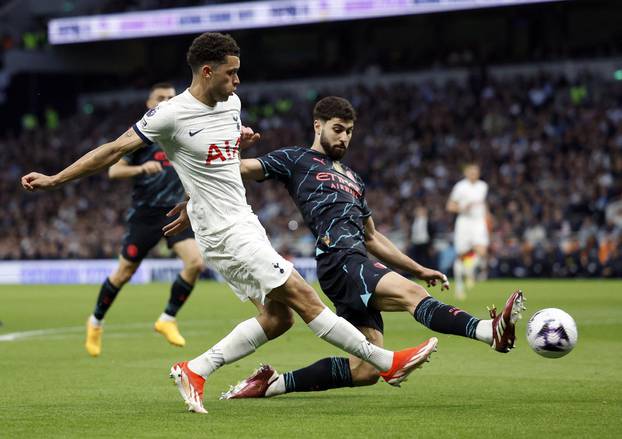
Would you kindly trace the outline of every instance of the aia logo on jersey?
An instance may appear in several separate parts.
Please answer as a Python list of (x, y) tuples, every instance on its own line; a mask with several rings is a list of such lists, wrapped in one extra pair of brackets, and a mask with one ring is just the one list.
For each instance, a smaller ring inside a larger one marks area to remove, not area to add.
[(221, 145), (213, 144), (209, 145), (207, 153), (206, 162), (205, 162), (208, 166), (212, 164), (212, 162), (217, 161), (223, 162), (237, 158), (239, 156), (239, 152), (240, 138), (238, 137), (234, 144), (227, 140)]
[(386, 266), (379, 262), (375, 262), (373, 265), (377, 268), (381, 269), (385, 269), (387, 268)]

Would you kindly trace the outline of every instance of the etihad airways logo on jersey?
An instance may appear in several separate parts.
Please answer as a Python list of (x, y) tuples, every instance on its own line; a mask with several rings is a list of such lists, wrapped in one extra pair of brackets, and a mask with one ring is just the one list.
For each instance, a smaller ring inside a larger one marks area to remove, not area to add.
[(361, 188), (350, 180), (342, 176), (329, 172), (318, 172), (315, 177), (317, 181), (326, 182), (330, 182), (330, 188), (342, 190), (349, 193), (357, 198), (361, 198)]
[(224, 144), (219, 145), (215, 144), (210, 144), (208, 148), (206, 160), (206, 165), (211, 165), (213, 161), (219, 160), (222, 162), (229, 160), (233, 160), (239, 156), (239, 150), (240, 140), (239, 136), (233, 145), (233, 141), (225, 141)]

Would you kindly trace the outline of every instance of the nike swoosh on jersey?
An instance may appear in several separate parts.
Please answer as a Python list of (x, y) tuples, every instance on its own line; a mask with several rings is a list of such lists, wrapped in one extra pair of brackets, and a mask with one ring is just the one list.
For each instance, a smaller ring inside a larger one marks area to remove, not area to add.
[(192, 137), (205, 129), (206, 128), (201, 128), (203, 129), (200, 129), (196, 131), (192, 132), (193, 131), (189, 130), (189, 136)]

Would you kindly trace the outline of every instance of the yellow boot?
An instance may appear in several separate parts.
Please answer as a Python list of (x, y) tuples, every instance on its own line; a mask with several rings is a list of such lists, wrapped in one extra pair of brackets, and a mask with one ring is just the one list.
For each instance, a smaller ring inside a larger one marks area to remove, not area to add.
[(178, 329), (176, 321), (166, 321), (159, 318), (155, 323), (154, 330), (164, 336), (168, 342), (175, 346), (181, 347), (185, 346), (185, 339), (180, 333)]
[(100, 355), (101, 351), (101, 341), (103, 330), (103, 326), (96, 326), (91, 323), (90, 318), (87, 321), (87, 334), (85, 346), (87, 351), (91, 356), (96, 357)]

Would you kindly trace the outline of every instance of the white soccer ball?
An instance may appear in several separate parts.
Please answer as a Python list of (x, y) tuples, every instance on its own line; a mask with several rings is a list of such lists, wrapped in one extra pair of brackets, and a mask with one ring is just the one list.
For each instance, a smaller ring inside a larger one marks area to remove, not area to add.
[(564, 356), (570, 352), (576, 344), (578, 337), (578, 332), (576, 324), (573, 318), (563, 310), (555, 308), (548, 308), (537, 311), (530, 319), (527, 324), (527, 339), (530, 346), (535, 352), (547, 358), (559, 358)]

